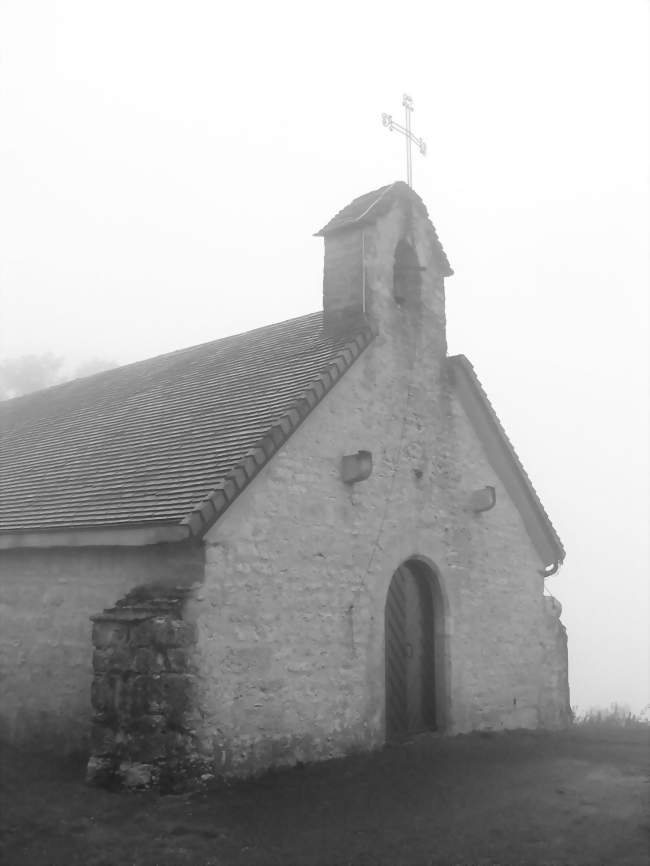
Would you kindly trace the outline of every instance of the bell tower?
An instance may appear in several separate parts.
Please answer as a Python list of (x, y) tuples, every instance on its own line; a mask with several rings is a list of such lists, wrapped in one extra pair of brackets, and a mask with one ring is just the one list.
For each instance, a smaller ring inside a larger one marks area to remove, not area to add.
[(444, 279), (453, 272), (422, 200), (406, 183), (399, 181), (358, 197), (344, 208), (315, 235), (324, 237), (323, 307), (325, 328), (346, 329), (363, 317), (381, 333), (411, 332), (425, 329), (436, 334), (436, 342), (446, 347), (444, 313)]

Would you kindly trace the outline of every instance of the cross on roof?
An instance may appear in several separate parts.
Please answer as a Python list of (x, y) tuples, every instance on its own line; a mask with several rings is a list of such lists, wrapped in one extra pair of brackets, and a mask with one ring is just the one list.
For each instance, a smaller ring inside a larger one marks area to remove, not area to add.
[(412, 186), (412, 165), (411, 142), (415, 143), (418, 147), (422, 155), (426, 155), (426, 143), (420, 138), (415, 137), (411, 130), (410, 114), (414, 111), (412, 98), (407, 94), (403, 94), (402, 104), (405, 110), (405, 122), (404, 126), (394, 121), (391, 114), (382, 113), (382, 124), (391, 131), (396, 130), (405, 136), (406, 142), (407, 182), (409, 186)]

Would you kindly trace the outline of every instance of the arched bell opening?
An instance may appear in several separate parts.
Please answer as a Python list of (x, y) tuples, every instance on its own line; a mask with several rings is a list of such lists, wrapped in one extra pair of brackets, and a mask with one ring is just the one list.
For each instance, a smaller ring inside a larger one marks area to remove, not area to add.
[(442, 595), (437, 573), (427, 564), (417, 559), (409, 559), (399, 566), (392, 578), (387, 595), (385, 609), (385, 706), (386, 740), (392, 742), (403, 740), (413, 734), (444, 729), (446, 721), (445, 645), (444, 610)]
[(400, 305), (419, 297), (422, 281), (422, 273), (424, 269), (420, 265), (415, 248), (405, 239), (401, 239), (396, 246), (394, 258), (393, 277), (393, 293), (395, 301)]

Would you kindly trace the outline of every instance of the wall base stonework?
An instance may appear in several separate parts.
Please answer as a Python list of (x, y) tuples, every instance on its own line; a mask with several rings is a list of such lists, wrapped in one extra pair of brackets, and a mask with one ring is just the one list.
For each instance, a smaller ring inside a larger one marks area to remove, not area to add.
[(165, 791), (181, 790), (203, 774), (204, 765), (197, 750), (195, 731), (195, 700), (196, 676), (192, 661), (197, 629), (184, 616), (186, 600), (192, 589), (186, 587), (165, 587), (149, 586), (136, 589), (111, 608), (93, 617), (94, 673), (91, 696), (94, 714), (87, 780), (94, 785), (139, 788), (155, 787)]

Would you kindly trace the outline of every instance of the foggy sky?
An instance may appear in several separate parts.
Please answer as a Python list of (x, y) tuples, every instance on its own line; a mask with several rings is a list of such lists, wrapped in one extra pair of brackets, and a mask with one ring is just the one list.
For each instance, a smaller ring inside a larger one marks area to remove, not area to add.
[(637, 711), (648, 702), (648, 97), (647, 4), (641, 0), (490, 1), (267, 3), (163, 2), (159, 0), (0, 0), (0, 357), (51, 351), (74, 363), (97, 357), (124, 363), (320, 309), (322, 284), (322, 241), (311, 235), (353, 197), (404, 176), (403, 139), (380, 125), (383, 110), (401, 121), (401, 92), (414, 97), (413, 130), (429, 144), (427, 158), (414, 154), (414, 188), (424, 199), (456, 274), (446, 281), (449, 351), (469, 356), (567, 548), (566, 564), (547, 586), (562, 601), (569, 637), (572, 704), (581, 708), (624, 701)]

